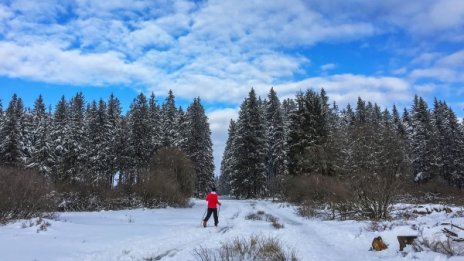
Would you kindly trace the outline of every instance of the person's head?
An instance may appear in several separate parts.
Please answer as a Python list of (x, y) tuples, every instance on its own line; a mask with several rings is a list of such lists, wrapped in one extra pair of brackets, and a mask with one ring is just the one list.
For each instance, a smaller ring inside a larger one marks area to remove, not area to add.
[(216, 192), (216, 188), (214, 186), (213, 188), (212, 186), (211, 191)]

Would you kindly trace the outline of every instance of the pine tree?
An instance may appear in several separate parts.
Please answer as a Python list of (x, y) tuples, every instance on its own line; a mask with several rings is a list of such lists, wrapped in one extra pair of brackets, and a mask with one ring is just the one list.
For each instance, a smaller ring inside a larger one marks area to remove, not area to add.
[(163, 143), (162, 143), (164, 147), (170, 147), (175, 146), (176, 140), (179, 136), (178, 129), (175, 125), (178, 123), (179, 117), (177, 109), (175, 105), (175, 98), (173, 94), (172, 90), (170, 90), (168, 96), (162, 106), (162, 119), (163, 139)]
[(123, 152), (126, 148), (125, 142), (127, 141), (126, 137), (127, 133), (125, 133), (121, 130), (122, 126), (122, 122), (121, 107), (119, 99), (112, 94), (111, 94), (108, 101), (107, 111), (108, 123), (108, 128), (107, 132), (108, 140), (108, 160), (109, 158), (108, 172), (111, 173), (111, 179), (109, 182), (111, 187), (113, 184), (113, 177), (119, 172), (119, 177), (123, 167), (122, 168), (123, 163), (122, 156)]
[(434, 133), (429, 111), (426, 103), (423, 99), (416, 96), (414, 102), (411, 113), (411, 139), (412, 169), (414, 181), (419, 183), (428, 181), (429, 180), (436, 176), (436, 170), (435, 166), (436, 162), (435, 151), (435, 143), (433, 133)]
[(219, 192), (222, 194), (231, 194), (231, 178), (233, 171), (233, 151), (234, 149), (233, 145), (235, 136), (236, 129), (236, 125), (235, 121), (231, 120), (229, 125), (228, 132), (228, 137), (223, 155), (221, 162), (221, 167), (220, 171), (221, 171), (219, 179)]
[(231, 176), (231, 183), (232, 191), (236, 196), (249, 198), (262, 196), (265, 190), (265, 154), (266, 144), (264, 123), (261, 122), (261, 117), (257, 98), (254, 90), (252, 89), (249, 94), (249, 97), (242, 103), (236, 128), (236, 135), (234, 139), (234, 148), (233, 155), (234, 161), (232, 169), (234, 170)]
[(130, 134), (129, 136), (131, 151), (132, 152), (131, 157), (133, 157), (135, 170), (134, 168), (132, 172), (136, 175), (130, 177), (129, 180), (130, 184), (136, 181), (138, 171), (142, 168), (146, 167), (152, 155), (151, 141), (149, 115), (149, 110), (147, 100), (145, 95), (142, 93), (137, 96), (137, 97), (131, 104), (129, 113), (128, 122), (130, 130)]
[(156, 104), (156, 101), (154, 93), (152, 93), (148, 104), (149, 106), (149, 117), (151, 132), (150, 130), (151, 138), (151, 145), (153, 150), (152, 153), (154, 154), (158, 149), (162, 147), (162, 141), (163, 135), (162, 130), (161, 111), (160, 107)]
[(267, 103), (265, 117), (266, 126), (267, 148), (266, 166), (267, 170), (267, 186), (272, 196), (280, 192), (280, 185), (283, 178), (288, 172), (287, 169), (287, 148), (285, 130), (280, 102), (275, 91), (272, 87), (268, 96), (269, 101)]
[(178, 107), (180, 108), (177, 111), (175, 120), (174, 129), (173, 134), (174, 132), (174, 138), (173, 145), (182, 151), (186, 151), (188, 136), (190, 135), (189, 124), (186, 112), (184, 112), (182, 107)]
[(289, 148), (289, 174), (298, 176), (300, 175), (319, 174), (327, 175), (331, 173), (327, 151), (327, 145), (329, 134), (329, 124), (327, 110), (325, 103), (320, 95), (309, 89), (305, 94), (299, 93), (296, 100), (297, 104), (297, 110), (291, 114), (291, 124), (288, 138)]
[(212, 147), (211, 134), (207, 116), (199, 98), (195, 98), (192, 104), (187, 108), (186, 119), (187, 125), (184, 130), (188, 130), (185, 143), (185, 151), (187, 155), (193, 163), (196, 174), (196, 180), (195, 187), (196, 195), (202, 197), (208, 192), (211, 186), (214, 186), (214, 168)]
[(22, 162), (21, 157), (21, 127), (20, 122), (22, 115), (22, 110), (21, 105), (19, 102), (20, 100), (15, 93), (11, 99), (5, 114), (4, 122), (1, 130), (0, 131), (0, 136), (2, 139), (0, 145), (0, 157), (2, 165), (11, 166), (21, 166)]
[(71, 100), (69, 106), (68, 122), (69, 126), (67, 134), (69, 141), (66, 154), (64, 160), (65, 161), (67, 176), (69, 176), (72, 181), (80, 182), (84, 182), (85, 180), (84, 166), (88, 165), (85, 161), (85, 146), (86, 142), (84, 113), (85, 107), (85, 100), (83, 94), (79, 91)]
[(69, 109), (66, 100), (63, 95), (62, 97), (56, 106), (53, 118), (52, 129), (50, 134), (51, 138), (52, 150), (52, 179), (55, 183), (62, 182), (69, 182), (71, 178), (68, 173), (68, 169), (70, 168), (69, 163), (66, 159), (69, 152), (71, 146), (70, 144), (71, 142), (68, 135), (70, 127), (68, 123), (68, 114)]
[(32, 157), (28, 167), (34, 168), (38, 169), (39, 173), (47, 177), (51, 177), (52, 157), (52, 152), (50, 136), (50, 125), (51, 123), (50, 118), (46, 111), (42, 96), (40, 94), (34, 103), (34, 107), (32, 112), (33, 118), (33, 126), (31, 135), (32, 137)]
[(437, 131), (436, 139), (438, 144), (438, 150), (440, 153), (439, 157), (436, 157), (440, 175), (451, 184), (461, 188), (463, 184), (464, 171), (463, 166), (464, 168), (463, 158), (464, 154), (463, 139), (463, 133), (456, 116), (450, 107), (448, 107), (446, 103), (435, 99), (434, 104), (434, 109), (433, 113), (435, 126)]
[(32, 139), (33, 139), (32, 135), (33, 129), (33, 119), (30, 109), (24, 107), (23, 103), (21, 98), (18, 98), (17, 111), (19, 116), (20, 128), (20, 134), (21, 166), (26, 167), (31, 160), (33, 148)]
[(105, 187), (110, 187), (112, 180), (112, 174), (111, 165), (112, 163), (110, 138), (108, 135), (110, 128), (110, 124), (108, 119), (106, 103), (101, 98), (97, 104), (94, 100), (92, 103), (86, 114), (87, 122), (87, 144), (86, 148), (87, 154), (86, 158), (87, 166), (87, 170), (86, 183), (94, 186), (101, 185)]

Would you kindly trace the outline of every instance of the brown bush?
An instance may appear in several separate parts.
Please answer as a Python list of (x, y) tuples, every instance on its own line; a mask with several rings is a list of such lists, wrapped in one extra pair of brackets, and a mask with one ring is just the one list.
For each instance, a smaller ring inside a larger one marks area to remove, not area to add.
[(0, 167), (0, 223), (4, 223), (10, 220), (19, 219), (26, 219), (31, 218), (52, 210), (52, 200), (51, 202), (52, 188), (50, 182), (33, 170), (27, 169)]
[(449, 185), (443, 178), (437, 177), (425, 183), (415, 183), (411, 182), (406, 185), (402, 191), (402, 199), (409, 202), (421, 204), (426, 203), (439, 203), (459, 205), (464, 205), (464, 197), (462, 197), (463, 190)]
[(193, 195), (195, 183), (195, 171), (192, 163), (183, 152), (173, 148), (164, 148), (159, 151), (152, 160), (148, 168), (142, 172), (134, 190), (136, 195), (140, 197), (146, 206), (156, 206), (163, 202), (172, 205), (184, 206), (187, 205), (189, 197)]
[(305, 176), (293, 177), (286, 180), (284, 187), (285, 194), (288, 201), (301, 204), (300, 213), (305, 216), (314, 216), (318, 214), (317, 209), (328, 207), (331, 210), (329, 218), (333, 219), (338, 217), (344, 219), (351, 211), (351, 204), (354, 195), (351, 191), (349, 182), (339, 177), (316, 175), (309, 176)]

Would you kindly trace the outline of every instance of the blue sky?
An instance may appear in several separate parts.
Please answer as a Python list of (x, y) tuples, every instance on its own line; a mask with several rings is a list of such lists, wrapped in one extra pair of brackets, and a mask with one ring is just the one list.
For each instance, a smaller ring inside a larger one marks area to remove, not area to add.
[(40, 93), (53, 108), (61, 95), (69, 97), (81, 90), (88, 101), (108, 97), (111, 92), (120, 98), (125, 109), (139, 92), (155, 93), (161, 103), (169, 89), (173, 90), (179, 104), (186, 106), (194, 97), (200, 96), (206, 108), (212, 129), (215, 161), (218, 169), (226, 137), (229, 119), (236, 117), (239, 104), (252, 86), (263, 98), (273, 86), (281, 98), (293, 97), (298, 90), (325, 88), (330, 98), (342, 106), (355, 101), (358, 96), (376, 102), (385, 107), (398, 106), (410, 106), (414, 94), (419, 94), (431, 103), (434, 97), (446, 100), (460, 117), (464, 117), (464, 0), (381, 1), (361, 0), (309, 0), (246, 0), (179, 1), (123, 0), (105, 1), (83, 0), (0, 0), (0, 97), (5, 108), (13, 93), (18, 93), (29, 107)]

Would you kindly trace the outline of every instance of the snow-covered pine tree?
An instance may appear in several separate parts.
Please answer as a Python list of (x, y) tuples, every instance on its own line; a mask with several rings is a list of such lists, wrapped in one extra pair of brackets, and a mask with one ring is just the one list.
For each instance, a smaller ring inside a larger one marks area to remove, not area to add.
[(321, 174), (325, 175), (330, 173), (330, 169), (327, 164), (328, 160), (326, 150), (328, 135), (328, 119), (324, 103), (320, 95), (311, 90), (307, 90), (305, 94), (299, 93), (296, 98), (297, 108), (291, 115), (291, 123), (288, 141), (289, 147), (289, 173), (296, 176), (300, 175)]
[(411, 112), (411, 137), (412, 171), (414, 181), (419, 183), (428, 181), (429, 180), (436, 176), (436, 167), (434, 167), (436, 163), (436, 148), (434, 138), (434, 132), (428, 107), (425, 101), (421, 97), (415, 96)]
[(189, 135), (189, 125), (187, 115), (181, 106), (177, 111), (174, 128), (175, 130), (174, 132), (175, 134), (173, 147), (174, 146), (178, 148), (182, 151), (185, 152), (186, 150), (188, 137)]
[(26, 167), (29, 163), (31, 159), (33, 147), (32, 143), (32, 139), (33, 123), (32, 114), (29, 108), (25, 108), (21, 98), (18, 98), (18, 104), (17, 109), (19, 117), (20, 127), (20, 134), (21, 156), (21, 166)]
[(435, 126), (437, 131), (436, 139), (438, 144), (438, 150), (441, 154), (437, 158), (438, 162), (437, 166), (438, 166), (440, 174), (450, 185), (454, 185), (460, 187), (462, 186), (461, 182), (464, 174), (464, 164), (462, 160), (464, 155), (463, 146), (463, 134), (456, 116), (450, 107), (448, 107), (446, 103), (435, 99), (433, 113)]
[(156, 102), (155, 96), (153, 92), (150, 97), (148, 105), (149, 105), (149, 117), (150, 125), (151, 131), (150, 129), (151, 138), (152, 154), (154, 154), (162, 145), (163, 132), (162, 131), (161, 110), (159, 106)]
[(21, 166), (22, 163), (21, 158), (21, 128), (20, 124), (22, 108), (20, 108), (19, 99), (15, 93), (11, 99), (5, 114), (3, 125), (0, 131), (0, 137), (2, 138), (0, 142), (0, 157), (2, 165), (11, 166)]
[[(410, 159), (409, 155), (410, 151), (410, 144), (408, 132), (408, 126), (406, 126), (405, 122), (400, 115), (395, 105), (393, 105), (392, 114), (392, 124), (393, 124), (392, 128), (393, 128), (396, 135), (399, 140), (401, 146), (402, 152), (408, 164), (410, 163)], [(406, 118), (410, 117), (407, 115), (405, 115)]]
[(336, 129), (338, 134), (337, 136), (339, 145), (338, 148), (338, 155), (336, 163), (338, 172), (339, 174), (344, 175), (348, 174), (351, 165), (353, 154), (353, 148), (351, 140), (351, 136), (354, 131), (356, 119), (355, 113), (349, 103), (346, 108), (341, 111), (340, 116), (339, 125), (337, 129)]
[(228, 132), (228, 137), (223, 155), (221, 162), (221, 165), (219, 181), (219, 189), (218, 187), (220, 193), (230, 195), (232, 191), (231, 190), (231, 186), (230, 181), (233, 170), (233, 143), (235, 135), (236, 124), (234, 120), (231, 120), (229, 125)]
[(45, 105), (43, 99), (41, 95), (39, 95), (34, 104), (34, 107), (32, 112), (33, 120), (33, 126), (31, 134), (32, 138), (32, 157), (28, 167), (37, 169), (39, 173), (47, 177), (51, 177), (51, 170), (53, 158), (52, 157), (52, 151), (50, 135), (50, 128), (51, 120), (48, 113), (46, 112)]
[(53, 120), (50, 133), (52, 148), (52, 160), (51, 164), (52, 168), (52, 172), (51, 173), (52, 179), (55, 183), (62, 182), (69, 182), (70, 178), (67, 171), (70, 167), (68, 162), (65, 160), (71, 147), (68, 133), (69, 129), (68, 118), (69, 108), (67, 104), (66, 100), (63, 95), (59, 102), (57, 103), (53, 117)]
[(84, 169), (87, 164), (85, 161), (85, 147), (86, 141), (84, 112), (85, 114), (85, 100), (82, 92), (78, 92), (71, 100), (69, 106), (69, 128), (67, 134), (69, 138), (69, 141), (67, 153), (64, 159), (65, 165), (67, 166), (66, 170), (67, 174), (73, 181), (80, 182), (85, 182), (85, 176)]
[(86, 173), (86, 184), (94, 186), (102, 186), (107, 188), (111, 186), (112, 178), (111, 161), (112, 161), (110, 148), (110, 138), (108, 135), (110, 129), (110, 125), (108, 119), (106, 103), (101, 99), (100, 99), (97, 106), (96, 100), (92, 102), (86, 114), (87, 122), (86, 130), (87, 142), (86, 149), (87, 155), (86, 160), (87, 164)]
[(283, 177), (288, 174), (287, 165), (287, 148), (285, 130), (280, 102), (275, 91), (272, 87), (269, 93), (265, 114), (266, 118), (266, 127), (267, 149), (266, 165), (267, 171), (267, 185), (269, 193), (273, 196), (279, 193), (281, 189), (280, 187)]
[(128, 140), (126, 138), (127, 133), (122, 133), (121, 128), (122, 120), (120, 100), (112, 94), (111, 94), (108, 101), (107, 112), (108, 121), (107, 140), (109, 144), (108, 154), (109, 161), (108, 170), (111, 175), (110, 186), (112, 186), (114, 176), (117, 172), (121, 173), (123, 161), (122, 158), (123, 151), (126, 149), (126, 145), (120, 143), (124, 143)]
[(202, 197), (206, 195), (206, 194), (214, 184), (214, 167), (212, 147), (211, 134), (207, 116), (199, 98), (194, 98), (193, 103), (188, 107), (186, 115), (186, 121), (187, 125), (185, 127), (186, 132), (184, 150), (187, 155), (192, 162), (196, 173), (195, 192), (196, 196)]
[(116, 129), (115, 143), (116, 157), (116, 167), (119, 172), (119, 176), (118, 185), (122, 185), (130, 187), (135, 167), (135, 161), (133, 156), (133, 148), (131, 145), (131, 141), (128, 137), (131, 132), (131, 127), (129, 123), (128, 117), (121, 117), (120, 124), (119, 128)]
[(179, 114), (175, 105), (175, 98), (173, 94), (172, 90), (170, 90), (162, 106), (161, 117), (162, 121), (163, 139), (162, 145), (165, 147), (170, 147), (175, 146), (176, 139), (179, 135), (177, 126)]
[(131, 156), (134, 160), (135, 168), (133, 172), (135, 176), (131, 176), (129, 179), (131, 185), (137, 180), (137, 174), (140, 169), (146, 167), (152, 155), (151, 154), (152, 150), (151, 145), (151, 137), (150, 132), (151, 128), (149, 120), (149, 109), (146, 97), (142, 92), (134, 100), (130, 106), (130, 108), (128, 120), (130, 131), (129, 137), (131, 150), (133, 154)]
[(265, 189), (265, 153), (266, 145), (264, 124), (261, 121), (261, 117), (257, 98), (254, 89), (250, 90), (249, 97), (241, 104), (238, 121), (236, 127), (236, 135), (234, 139), (234, 145), (233, 156), (234, 160), (232, 169), (234, 170), (231, 176), (231, 187), (235, 196), (249, 198), (262, 196)]

